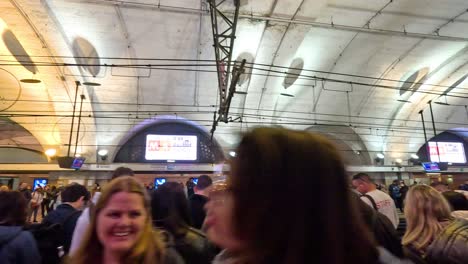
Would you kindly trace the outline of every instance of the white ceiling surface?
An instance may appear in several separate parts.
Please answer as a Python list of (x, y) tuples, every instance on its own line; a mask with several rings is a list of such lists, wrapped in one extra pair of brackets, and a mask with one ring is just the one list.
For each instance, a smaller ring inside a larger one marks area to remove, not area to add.
[[(246, 52), (252, 55), (255, 63), (289, 67), (294, 59), (303, 59), (305, 69), (365, 76), (403, 81), (417, 71), (427, 67), (428, 73), (420, 89), (440, 93), (447, 89), (426, 84), (451, 85), (468, 73), (468, 12), (468, 2), (464, 0), (396, 0), (392, 1), (334, 0), (241, 0), (241, 18), (238, 24), (233, 59)], [(73, 41), (77, 38), (85, 39), (94, 46), (103, 63), (164, 63), (151, 61), (136, 61), (131, 58), (150, 58), (212, 60), (214, 55), (210, 18), (205, 11), (196, 11), (207, 4), (196, 0), (138, 0), (116, 1), (90, 0), (8, 0), (0, 3), (0, 16), (31, 56), (72, 56)], [(230, 112), (234, 118), (242, 114), (244, 123), (220, 123), (214, 135), (227, 151), (238, 141), (238, 133), (257, 124), (278, 124), (297, 129), (306, 129), (314, 123), (355, 125), (354, 130), (361, 135), (368, 149), (372, 151), (388, 151), (389, 156), (405, 158), (418, 149), (423, 142), (422, 132), (409, 128), (402, 132), (402, 127), (421, 127), (421, 123), (404, 120), (420, 120), (418, 112), (424, 108), (426, 121), (430, 119), (427, 102), (437, 99), (437, 95), (408, 92), (401, 98), (398, 90), (300, 79), (285, 90), (284, 77), (264, 76), (267, 72), (254, 68), (252, 78), (237, 89), (249, 92), (248, 95), (234, 95)], [(18, 102), (7, 112), (47, 110), (60, 114), (70, 113), (74, 94), (74, 80), (101, 82), (100, 88), (85, 87), (86, 99), (83, 110), (94, 110), (95, 116), (118, 115), (123, 119), (83, 118), (84, 136), (80, 139), (81, 151), (93, 160), (97, 148), (108, 148), (114, 156), (116, 147), (132, 127), (145, 119), (159, 115), (174, 115), (196, 121), (210, 130), (215, 108), (209, 106), (217, 104), (218, 91), (216, 73), (188, 71), (114, 69), (101, 67), (100, 75), (93, 79), (85, 70), (74, 67), (39, 67), (39, 78), (44, 81), (40, 85), (24, 84), (21, 99), (41, 99), (46, 103)], [(58, 117), (17, 117), (13, 120), (22, 125), (38, 138), (44, 148), (67, 144), (70, 119)], [(433, 105), (435, 119), (441, 123), (437, 124), (438, 131), (466, 126), (468, 116), (464, 107)], [(346, 77), (303, 70), (301, 74), (390, 86), (396, 88), (401, 87), (400, 83), (382, 80), (371, 81), (356, 77)], [(2, 66), (19, 78), (29, 78), (33, 75), (23, 67)], [(447, 97), (450, 104), (468, 105), (467, 98)], [(433, 34), (433, 38), (407, 36), (396, 33), (405, 31), (410, 33)], [(452, 91), (468, 95), (468, 80)], [(329, 23), (350, 27), (346, 30), (329, 27)], [(54, 62), (49, 58), (32, 58), (36, 62)], [(0, 45), (0, 55), (9, 55), (9, 50)], [(378, 34), (367, 31), (383, 28), (387, 33)], [(77, 63), (73, 60), (56, 58), (57, 62)], [(435, 36), (437, 28), (439, 35), (458, 38), (457, 40)], [(285, 19), (298, 20), (302, 23), (285, 23)], [(400, 103), (396, 99), (406, 99), (413, 103)], [(104, 57), (124, 58), (119, 60), (109, 60)], [(293, 126), (292, 122), (301, 122), (306, 124)], [(100, 112), (117, 110), (122, 112), (116, 113)], [(280, 96), (283, 92), (295, 97)], [(194, 65), (183, 68), (198, 69)], [(139, 120), (134, 119), (137, 109)], [(270, 119), (273, 115), (282, 119)], [(233, 10), (227, 5), (224, 10)], [(67, 104), (52, 101), (67, 101)], [(347, 93), (349, 97), (349, 118)], [(188, 113), (182, 111), (201, 111)]]

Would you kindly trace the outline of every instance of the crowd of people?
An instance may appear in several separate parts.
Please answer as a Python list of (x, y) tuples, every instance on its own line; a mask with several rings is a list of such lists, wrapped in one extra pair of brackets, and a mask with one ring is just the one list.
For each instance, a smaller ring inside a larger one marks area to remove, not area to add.
[(392, 195), (381, 191), (370, 175), (360, 173), (352, 177), (350, 191), (348, 175), (338, 150), (329, 140), (313, 133), (276, 128), (257, 128), (244, 135), (231, 162), (231, 170), (225, 181), (213, 183), (211, 178), (205, 175), (199, 177), (197, 183), (190, 186), (190, 193), (181, 183), (167, 182), (150, 191), (134, 177), (133, 171), (127, 168), (118, 168), (113, 174), (112, 178), (102, 189), (96, 185), (91, 194), (83, 185), (72, 183), (60, 191), (61, 203), (53, 211), (49, 206), (41, 224), (27, 225), (28, 204), (44, 202), (44, 196), (28, 194), (24, 190), (0, 192), (0, 260), (4, 263), (70, 263), (74, 264), (103, 263), (201, 263), (227, 264), (354, 263), (428, 263), (446, 263), (463, 264), (468, 260), (468, 221), (460, 216), (468, 211), (466, 197), (457, 196), (443, 186), (414, 185), (409, 187), (396, 182), (403, 197), (401, 207), (408, 225), (402, 238), (395, 232), (399, 222), (397, 203)]

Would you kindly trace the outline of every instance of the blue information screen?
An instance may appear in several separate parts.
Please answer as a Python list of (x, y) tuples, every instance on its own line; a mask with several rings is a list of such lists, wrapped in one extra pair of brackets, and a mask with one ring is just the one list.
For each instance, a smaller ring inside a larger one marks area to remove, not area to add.
[(43, 188), (44, 187), (48, 184), (48, 179), (34, 179), (33, 186), (33, 190), (34, 190), (39, 186)]

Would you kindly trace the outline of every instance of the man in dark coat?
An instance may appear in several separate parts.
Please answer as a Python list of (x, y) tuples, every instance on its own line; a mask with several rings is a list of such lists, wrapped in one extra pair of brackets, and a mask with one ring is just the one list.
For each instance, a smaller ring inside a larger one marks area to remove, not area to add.
[(72, 239), (73, 233), (78, 219), (84, 206), (89, 199), (90, 195), (86, 188), (80, 184), (72, 183), (64, 189), (61, 193), (62, 203), (53, 211), (48, 214), (43, 220), (43, 224), (61, 224), (63, 228), (64, 232), (64, 251), (66, 255), (69, 250)]
[(206, 216), (206, 211), (205, 213), (204, 207), (208, 200), (208, 196), (209, 188), (212, 184), (212, 180), (209, 176), (205, 175), (201, 175), (198, 179), (197, 185), (193, 188), (195, 193), (189, 198), (189, 203), (190, 207), (193, 226), (198, 229), (201, 229), (203, 223)]

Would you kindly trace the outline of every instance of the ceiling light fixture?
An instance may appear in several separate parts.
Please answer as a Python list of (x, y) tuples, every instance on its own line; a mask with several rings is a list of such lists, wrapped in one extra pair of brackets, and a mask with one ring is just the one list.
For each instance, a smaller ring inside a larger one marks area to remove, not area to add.
[(382, 159), (384, 159), (385, 155), (382, 153), (378, 153), (376, 154), (377, 158)]
[(102, 149), (98, 151), (98, 155), (102, 157), (107, 155), (108, 154), (108, 150), (106, 149)]
[(47, 149), (45, 152), (46, 156), (51, 157), (55, 156), (57, 152), (56, 149), (50, 148), (52, 149)]
[(94, 87), (101, 86), (101, 84), (100, 83), (92, 82), (83, 82), (83, 85), (88, 86), (93, 86)]
[(419, 157), (417, 154), (411, 154), (411, 158), (416, 160), (420, 158)]
[(231, 157), (236, 157), (236, 152), (234, 151), (230, 151), (229, 154)]
[(395, 163), (400, 164), (402, 163), (402, 159), (401, 158), (397, 158), (396, 160), (395, 158)]

